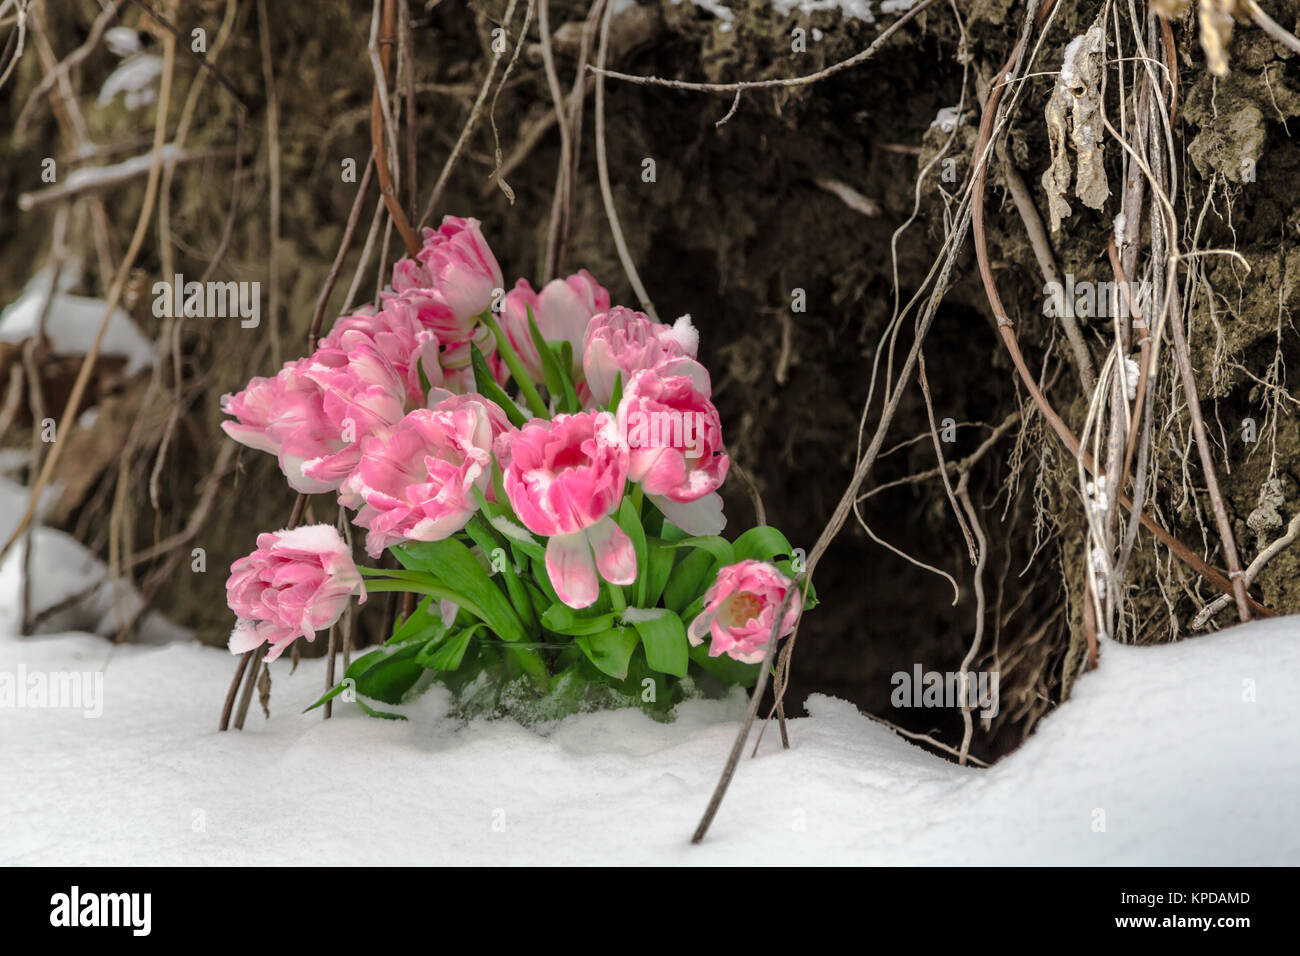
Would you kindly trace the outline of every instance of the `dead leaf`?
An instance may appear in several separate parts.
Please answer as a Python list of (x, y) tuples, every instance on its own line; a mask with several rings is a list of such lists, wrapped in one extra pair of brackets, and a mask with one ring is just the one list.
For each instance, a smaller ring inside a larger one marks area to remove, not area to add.
[(1231, 40), (1234, 26), (1234, 15), (1237, 11), (1238, 5), (1237, 0), (1199, 0), (1198, 18), (1200, 26), (1200, 42), (1206, 55), (1208, 69), (1213, 75), (1222, 77), (1228, 73), (1227, 46)]
[(1083, 35), (1075, 37), (1066, 48), (1057, 82), (1045, 111), (1052, 162), (1042, 176), (1041, 182), (1048, 195), (1052, 231), (1058, 231), (1061, 220), (1072, 212), (1066, 194), (1069, 188), (1071, 172), (1067, 142), (1074, 152), (1076, 169), (1075, 194), (1088, 208), (1102, 210), (1109, 193), (1104, 167), (1104, 142), (1100, 95), (1100, 87), (1106, 42), (1103, 28), (1099, 20)]
[(1176, 20), (1182, 17), (1190, 8), (1192, 0), (1151, 0), (1150, 6), (1153, 11), (1170, 20)]
[(266, 718), (270, 718), (269, 705), (272, 684), (268, 666), (263, 664), (262, 671), (259, 677), (257, 685), (259, 696), (259, 702)]

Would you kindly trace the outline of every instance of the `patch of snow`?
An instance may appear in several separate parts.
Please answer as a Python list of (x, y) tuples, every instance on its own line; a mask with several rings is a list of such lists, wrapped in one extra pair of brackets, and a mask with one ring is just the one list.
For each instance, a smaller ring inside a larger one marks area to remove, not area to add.
[(688, 355), (696, 355), (698, 351), (699, 337), (699, 331), (693, 326), (691, 315), (687, 313), (677, 318), (674, 322), (668, 334), (683, 350)]
[[(89, 349), (102, 321), (107, 304), (104, 300), (55, 292), (44, 329), (57, 355), (84, 355)], [(29, 281), (20, 297), (0, 312), (0, 342), (20, 343), (33, 336), (38, 328), (40, 315), (49, 287), (49, 274), (42, 269)], [(153, 346), (143, 335), (126, 312), (117, 307), (110, 318), (101, 347), (101, 354), (121, 356), (127, 360), (126, 373), (131, 374), (152, 366), (154, 361)]]
[[(29, 491), (16, 482), (5, 478), (0, 478), (0, 541), (7, 540), (17, 527), (29, 501)], [(6, 473), (14, 473), (26, 468), (32, 459), (29, 451), (5, 448), (0, 464), (0, 470)], [(42, 495), (36, 511), (36, 519), (38, 522), (49, 504), (59, 493), (54, 486), (47, 486)], [(0, 588), (0, 610), (4, 607), (5, 592)], [(2, 621), (0, 622), (0, 634), (4, 634)]]
[(490, 524), (496, 529), (512, 539), (527, 544), (537, 544), (536, 540), (530, 532), (521, 525), (515, 523), (503, 515), (498, 515), (489, 519)]
[(341, 704), (330, 722), (302, 712), (323, 690), (324, 661), (273, 667), (272, 720), (264, 720), (254, 704), (245, 732), (217, 733), (214, 724), (235, 662), (230, 654), (188, 642), (159, 647), (116, 646), (80, 633), (33, 639), (0, 638), (0, 673), (94, 671), (103, 674), (103, 715), (95, 720), (69, 708), (0, 710), (0, 832), (0, 863), (13, 865), (246, 864), (957, 864), (1253, 865), (1300, 864), (1300, 756), (1294, 737), (1300, 711), (1293, 678), (1300, 667), (1300, 617), (1259, 622), (1168, 646), (1134, 647), (1103, 643), (1102, 668), (1079, 679), (1072, 698), (1044, 721), (1025, 746), (988, 770), (962, 768), (932, 755), (859, 714), (853, 704), (816, 694), (808, 700), (809, 717), (790, 721), (789, 752), (769, 732), (757, 759), (743, 761), (706, 841), (696, 848), (687, 842), (713, 788), (744, 708), (744, 696), (682, 704), (675, 723), (657, 723), (636, 710), (581, 714), (558, 722), (545, 735), (508, 721), (460, 723), (447, 717), (447, 694), (437, 688), (406, 708), (406, 723), (375, 720)]
[(938, 112), (930, 125), (932, 127), (939, 127), (942, 133), (951, 133), (960, 120), (961, 115), (958, 107), (943, 107)]
[(1126, 394), (1129, 401), (1135, 401), (1137, 389), (1140, 377), (1140, 369), (1138, 364), (1132, 357), (1125, 357), (1124, 363)]
[(868, 24), (874, 23), (875, 19), (871, 9), (870, 0), (772, 0), (773, 9), (779, 14), (788, 17), (795, 11), (808, 15), (818, 11), (839, 9), (842, 16), (856, 19)]
[(1083, 47), (1087, 35), (1077, 35), (1065, 48), (1062, 65), (1058, 78), (1058, 84), (1068, 90), (1073, 87), (1077, 74), (1079, 56), (1084, 52)]
[[(67, 600), (69, 605), (47, 615), (40, 629), (49, 633), (77, 629), (106, 636), (112, 635), (138, 613), (144, 601), (133, 586), (122, 585), (115, 589), (106, 583), (107, 567), (96, 555), (67, 533), (39, 525), (33, 530), (30, 597), (32, 614), (49, 611)], [(16, 634), (19, 629), (22, 576), (27, 543), (25, 539), (15, 544), (0, 566), (0, 634)], [(0, 478), (0, 539), (8, 539), (27, 506), (29, 491), (8, 480)], [(192, 632), (172, 623), (157, 611), (147, 611), (140, 623), (136, 639), (145, 644), (155, 645), (193, 638)], [(48, 488), (42, 500), (48, 500), (52, 490)]]
[(140, 52), (142, 48), (140, 35), (137, 30), (123, 26), (116, 26), (107, 30), (103, 36), (104, 42), (112, 53), (120, 58), (124, 58)]
[(1127, 218), (1125, 212), (1120, 212), (1114, 217), (1113, 224), (1113, 233), (1116, 238), (1117, 244), (1122, 242), (1127, 226)]
[[(722, 21), (720, 28), (724, 31), (730, 30), (734, 15), (731, 9), (716, 0), (690, 0), (696, 7), (710, 13)], [(683, 0), (673, 0), (675, 5), (679, 5)]]
[(644, 623), (662, 618), (670, 612), (663, 608), (639, 608), (628, 606), (621, 615), (621, 623), (628, 624)]
[(153, 84), (161, 75), (163, 64), (162, 58), (155, 54), (141, 53), (125, 60), (105, 80), (98, 94), (97, 103), (102, 106), (111, 102), (119, 93), (123, 94), (126, 107), (131, 110), (152, 104), (157, 97)]

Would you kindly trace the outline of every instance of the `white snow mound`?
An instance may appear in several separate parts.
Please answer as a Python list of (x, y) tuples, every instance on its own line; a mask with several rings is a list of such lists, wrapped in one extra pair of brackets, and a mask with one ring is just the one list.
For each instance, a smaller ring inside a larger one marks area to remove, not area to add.
[[(1293, 691), (1300, 664), (1300, 617), (1253, 624), (1174, 645), (1142, 648), (1105, 644), (1101, 669), (1080, 679), (1074, 695), (1022, 748), (989, 770), (964, 769), (935, 757), (860, 715), (851, 704), (819, 695), (809, 699), (810, 717), (792, 721), (790, 752), (769, 732), (757, 759), (745, 759), (704, 845), (687, 843), (733, 739), (744, 698), (686, 704), (673, 724), (659, 724), (632, 710), (575, 716), (543, 735), (506, 721), (460, 724), (445, 717), (446, 696), (436, 689), (408, 709), (409, 723), (373, 720), (342, 704), (331, 721), (299, 712), (322, 691), (323, 661), (274, 667), (273, 717), (267, 722), (254, 704), (245, 732), (216, 733), (218, 713), (235, 661), (222, 651), (191, 644), (119, 648), (85, 635), (0, 640), (0, 672), (102, 671), (103, 716), (93, 720), (72, 709), (0, 708), (0, 863), (7, 864), (756, 864), (1300, 864), (1300, 696)], [(0, 633), (12, 633), (12, 610), (0, 604)]]

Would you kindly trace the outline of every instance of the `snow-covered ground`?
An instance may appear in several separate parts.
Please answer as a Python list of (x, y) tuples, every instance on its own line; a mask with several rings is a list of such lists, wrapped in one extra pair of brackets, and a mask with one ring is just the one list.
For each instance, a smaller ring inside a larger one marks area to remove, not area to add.
[(0, 707), (0, 864), (565, 863), (664, 864), (834, 863), (851, 864), (1300, 864), (1300, 617), (1259, 623), (1169, 647), (1105, 646), (1100, 670), (1081, 679), (1073, 697), (1020, 750), (989, 770), (963, 769), (935, 757), (861, 716), (851, 704), (819, 695), (809, 700), (810, 717), (792, 721), (790, 752), (769, 733), (756, 760), (745, 759), (705, 844), (687, 843), (732, 741), (744, 700), (687, 703), (673, 724), (657, 724), (635, 710), (582, 715), (561, 722), (544, 735), (506, 721), (460, 724), (445, 717), (446, 698), (437, 690), (413, 705), (408, 722), (375, 721), (342, 704), (331, 721), (300, 712), (323, 688), (323, 661), (305, 661), (291, 677), (287, 658), (273, 667), (272, 720), (253, 707), (245, 732), (217, 733), (218, 712), (235, 663), (228, 653), (189, 642), (115, 647), (102, 638), (82, 633), (16, 638), (17, 566), (12, 556), (0, 570), (0, 682), (38, 673), (79, 672), (102, 675), (102, 714), (96, 718), (72, 708)]

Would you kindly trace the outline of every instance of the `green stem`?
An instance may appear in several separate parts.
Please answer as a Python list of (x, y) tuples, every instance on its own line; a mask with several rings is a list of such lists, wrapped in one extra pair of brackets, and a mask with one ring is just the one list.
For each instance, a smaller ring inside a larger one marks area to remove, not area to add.
[(483, 312), (481, 317), (495, 338), (498, 351), (506, 363), (522, 395), (535, 416), (545, 419), (550, 419), (549, 409), (542, 401), (539, 394), (527, 374), (521, 361), (490, 310)]
[[(505, 581), (507, 595), (528, 632), (535, 637), (539, 630), (539, 624), (530, 601), (509, 556), (500, 574)], [(508, 556), (510, 552), (508, 544), (481, 515), (474, 515), (467, 524), (465, 531), (475, 543), (489, 556), (494, 548), (499, 548)]]
[(626, 602), (622, 587), (608, 582), (606, 582), (608, 586), (608, 591), (614, 611), (620, 614), (626, 609)]

